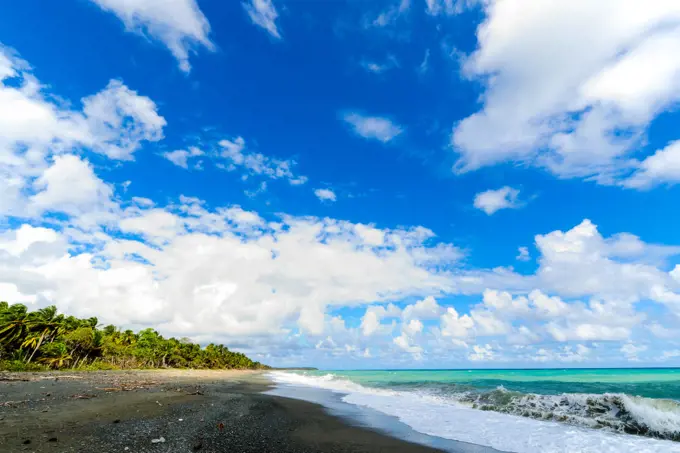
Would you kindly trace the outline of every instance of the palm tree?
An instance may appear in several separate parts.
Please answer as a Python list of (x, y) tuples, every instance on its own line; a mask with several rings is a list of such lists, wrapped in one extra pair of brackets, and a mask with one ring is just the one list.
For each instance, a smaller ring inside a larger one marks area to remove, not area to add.
[(0, 306), (0, 343), (10, 346), (15, 342), (19, 341), (29, 332), (29, 317), (26, 306), (22, 304), (16, 304), (9, 306), (5, 301)]
[(57, 310), (55, 306), (49, 306), (32, 313), (29, 317), (29, 327), (33, 334), (26, 339), (21, 347), (35, 347), (27, 362), (29, 364), (44, 341), (46, 336), (55, 336), (59, 333), (60, 328), (63, 324), (58, 322), (56, 318)]

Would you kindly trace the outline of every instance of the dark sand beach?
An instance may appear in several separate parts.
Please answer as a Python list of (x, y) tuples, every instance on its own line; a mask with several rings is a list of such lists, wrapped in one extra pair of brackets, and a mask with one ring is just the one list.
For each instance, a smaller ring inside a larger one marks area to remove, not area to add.
[(26, 373), (0, 373), (0, 452), (274, 452), (278, 453), (317, 452), (434, 452), (438, 450), (396, 439), (359, 426), (329, 414), (321, 406), (305, 401), (261, 394), (270, 384), (261, 372), (235, 371), (162, 370), (156, 371)]

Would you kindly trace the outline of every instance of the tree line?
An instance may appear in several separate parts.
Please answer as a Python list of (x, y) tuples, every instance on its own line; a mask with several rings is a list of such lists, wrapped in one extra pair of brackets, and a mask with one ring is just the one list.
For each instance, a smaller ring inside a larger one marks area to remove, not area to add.
[(96, 317), (85, 319), (59, 314), (55, 305), (29, 312), (25, 305), (0, 302), (0, 369), (18, 371), (48, 369), (103, 369), (170, 368), (251, 369), (268, 368), (238, 352), (231, 351), (223, 345), (210, 344), (203, 348), (187, 339), (165, 338), (153, 329), (149, 328), (136, 333), (131, 330), (122, 330), (111, 324), (101, 328)]

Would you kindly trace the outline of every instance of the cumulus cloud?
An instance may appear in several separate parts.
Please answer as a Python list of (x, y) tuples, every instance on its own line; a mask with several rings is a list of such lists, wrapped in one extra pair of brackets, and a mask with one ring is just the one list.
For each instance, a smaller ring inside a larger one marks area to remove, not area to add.
[(422, 319), (426, 320), (431, 319), (437, 319), (443, 310), (439, 305), (433, 296), (429, 296), (411, 305), (406, 306), (403, 311), (402, 315), (405, 320), (418, 319)]
[(335, 192), (330, 189), (321, 188), (319, 189), (315, 189), (314, 192), (315, 195), (319, 200), (324, 201), (335, 202), (337, 198)]
[(638, 168), (631, 176), (622, 181), (622, 185), (632, 188), (647, 189), (659, 184), (674, 184), (680, 182), (680, 141), (674, 141), (663, 149), (659, 150), (639, 163)]
[(393, 325), (389, 326), (382, 325), (381, 321), (386, 318), (398, 318), (401, 314), (401, 310), (393, 304), (389, 304), (386, 306), (374, 305), (367, 308), (361, 320), (360, 328), (364, 336), (370, 336), (377, 332), (381, 331), (385, 333), (391, 332)]
[(474, 199), (474, 207), (483, 211), (489, 216), (502, 209), (515, 209), (521, 206), (518, 200), (519, 190), (506, 186), (497, 190), (488, 190), (477, 194)]
[(213, 50), (214, 46), (209, 38), (210, 24), (199, 8), (195, 0), (176, 0), (169, 2), (162, 2), (151, 0), (90, 0), (102, 9), (116, 15), (124, 24), (127, 30), (141, 35), (148, 36), (163, 43), (178, 61), (180, 69), (185, 72), (189, 72), (191, 68), (189, 61), (189, 53), (200, 47)]
[[(455, 168), (461, 173), (505, 161), (520, 161), (540, 166), (561, 177), (588, 177), (607, 184), (617, 183), (640, 164), (631, 157), (651, 121), (680, 99), (680, 61), (675, 57), (680, 49), (680, 8), (675, 2), (660, 1), (650, 5), (612, 0), (594, 2), (587, 0), (544, 2), (529, 0), (493, 0), (481, 3), (486, 17), (477, 30), (478, 48), (464, 62), (464, 73), (485, 85), (482, 109), (456, 124), (451, 139), (459, 158)], [(661, 154), (647, 163), (649, 168), (672, 156)], [(634, 178), (628, 185), (644, 185), (646, 168), (643, 164), (641, 180)], [(606, 26), (602, 25), (601, 17), (607, 17)]]
[(60, 212), (75, 216), (91, 215), (95, 211), (113, 203), (111, 199), (113, 192), (112, 188), (97, 177), (89, 163), (74, 155), (55, 156), (54, 161), (34, 182), (35, 194), (29, 199), (30, 207), (37, 215), (47, 212)]
[[(421, 254), (423, 244), (407, 230), (385, 232), (385, 243), (379, 250), (356, 234), (356, 224), (328, 219), (286, 217), (272, 223), (234, 206), (207, 211), (198, 200), (185, 199), (183, 203), (160, 210), (156, 208), (132, 207), (121, 211), (120, 229), (143, 239), (136, 240), (100, 235), (101, 245), (86, 252), (72, 254), (65, 247), (40, 266), (24, 266), (20, 272), (12, 271), (12, 282), (21, 294), (39, 293), (50, 302), (54, 302), (63, 310), (82, 315), (97, 311), (102, 321), (128, 325), (152, 323), (164, 331), (178, 335), (273, 335), (296, 327), (315, 335), (324, 330), (324, 313), (328, 307), (360, 305), (370, 301), (398, 299), (423, 292), (445, 290), (449, 283), (444, 275), (421, 266), (411, 252), (417, 248)], [(11, 257), (12, 264), (24, 259), (23, 252), (18, 251)], [(55, 237), (63, 237), (63, 233), (55, 230)], [(10, 244), (10, 250), (22, 250)]]
[(156, 105), (152, 100), (130, 89), (118, 80), (111, 80), (105, 89), (92, 96), (83, 99), (83, 112), (92, 137), (92, 143), (85, 143), (92, 145), (94, 150), (104, 154), (111, 159), (132, 160), (134, 152), (138, 150), (144, 141), (157, 141), (163, 138), (163, 129), (166, 124), (165, 119), (158, 114)]
[(374, 139), (384, 143), (391, 141), (403, 132), (402, 128), (394, 123), (388, 118), (373, 116), (367, 116), (357, 113), (347, 113), (341, 118), (351, 126), (354, 132), (361, 137), (368, 139)]
[(282, 39), (275, 21), (278, 19), (278, 13), (272, 1), (273, 0), (249, 0), (248, 2), (244, 2), (243, 6), (249, 17), (254, 24), (264, 29), (273, 37), (277, 39)]
[[(119, 160), (131, 160), (144, 142), (157, 141), (162, 138), (165, 121), (158, 113), (154, 102), (130, 89), (120, 81), (114, 79), (101, 91), (82, 100), (83, 111), (70, 110), (53, 99), (31, 72), (31, 66), (10, 49), (0, 46), (0, 147), (2, 151), (0, 165), (0, 215), (21, 215), (31, 207), (45, 207), (46, 200), (54, 200), (53, 192), (49, 187), (55, 186), (58, 176), (54, 169), (45, 176), (44, 172), (52, 165), (75, 172), (74, 174), (88, 176), (88, 164), (78, 165), (82, 160), (74, 156), (59, 159), (60, 156), (81, 148)], [(46, 188), (50, 191), (50, 197), (39, 197), (40, 205), (27, 203), (27, 195)]]

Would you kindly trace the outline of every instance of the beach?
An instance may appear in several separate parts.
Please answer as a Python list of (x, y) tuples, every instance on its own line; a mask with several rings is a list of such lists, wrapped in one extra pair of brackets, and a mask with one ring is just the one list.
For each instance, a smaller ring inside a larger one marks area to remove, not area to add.
[(330, 414), (321, 406), (305, 401), (263, 394), (272, 385), (262, 371), (151, 370), (147, 371), (68, 372), (48, 373), (0, 373), (0, 452), (280, 452), (434, 452), (439, 450), (400, 440), (354, 424)]

